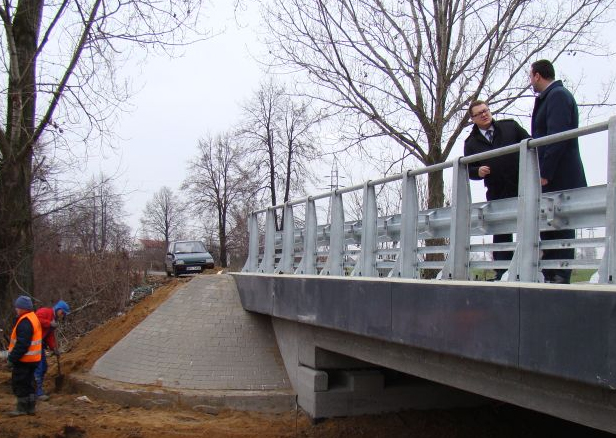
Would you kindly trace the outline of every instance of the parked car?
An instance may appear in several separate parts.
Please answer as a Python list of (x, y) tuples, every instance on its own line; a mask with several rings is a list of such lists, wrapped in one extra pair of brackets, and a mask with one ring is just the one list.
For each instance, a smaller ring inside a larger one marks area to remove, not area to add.
[(200, 241), (175, 241), (170, 243), (167, 252), (165, 262), (165, 269), (168, 277), (172, 275), (177, 276), (184, 274), (199, 273), (205, 269), (214, 267), (214, 260), (210, 253), (206, 250), (205, 245)]

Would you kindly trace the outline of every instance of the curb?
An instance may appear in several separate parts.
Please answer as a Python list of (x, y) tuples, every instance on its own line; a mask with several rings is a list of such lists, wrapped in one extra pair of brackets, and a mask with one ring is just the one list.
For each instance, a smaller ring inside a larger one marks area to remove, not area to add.
[(184, 390), (162, 389), (157, 387), (122, 383), (86, 374), (71, 374), (67, 379), (66, 383), (69, 391), (108, 402), (133, 407), (140, 407), (148, 409), (157, 407), (174, 408), (186, 408), (215, 415), (220, 411), (225, 409), (269, 413), (281, 413), (291, 411), (296, 408), (296, 398), (295, 393), (289, 390), (260, 390), (256, 391), (244, 390)]

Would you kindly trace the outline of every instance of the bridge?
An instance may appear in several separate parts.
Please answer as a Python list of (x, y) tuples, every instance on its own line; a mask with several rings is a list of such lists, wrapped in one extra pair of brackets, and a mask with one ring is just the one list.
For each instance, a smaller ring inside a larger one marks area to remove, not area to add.
[[(480, 403), (488, 397), (542, 412), (616, 434), (616, 221), (616, 116), (608, 121), (539, 139), (529, 139), (515, 145), (418, 169), (255, 211), (249, 217), (249, 255), (242, 273), (233, 274), (244, 309), (271, 317), (278, 345), (299, 404), (314, 418), (380, 412), (389, 410)], [(541, 193), (536, 148), (562, 140), (604, 131), (608, 133), (607, 184), (552, 193)], [(467, 169), (468, 163), (519, 151), (519, 197), (488, 202), (472, 203)], [(420, 210), (417, 179), (426, 173), (452, 169), (451, 205), (445, 208)], [(562, 285), (543, 283), (542, 269), (593, 269), (590, 283)], [(400, 191), (400, 212), (379, 215), (379, 195), (386, 186)], [(539, 232), (566, 228), (579, 230), (577, 239), (540, 241)], [(572, 260), (541, 260), (543, 249), (575, 248), (579, 254)], [(361, 217), (350, 219), (344, 200), (362, 191)], [(506, 268), (505, 282), (474, 281), (482, 271)], [(497, 250), (515, 251), (512, 261), (491, 261), (476, 255)], [(515, 243), (484, 244), (483, 236), (514, 232)], [(421, 279), (426, 268), (440, 270), (436, 280)], [(319, 202), (326, 204), (331, 220), (319, 219)], [(597, 229), (600, 237), (582, 235), (582, 229)], [(442, 253), (442, 261), (427, 260), (425, 254)], [(428, 246), (427, 239), (442, 239), (442, 245)]]

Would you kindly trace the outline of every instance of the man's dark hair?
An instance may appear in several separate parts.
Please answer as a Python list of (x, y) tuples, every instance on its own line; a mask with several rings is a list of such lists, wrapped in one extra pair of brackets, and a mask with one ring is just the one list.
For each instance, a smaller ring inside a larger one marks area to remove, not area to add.
[(485, 104), (487, 107), (487, 103), (485, 101), (479, 100), (474, 100), (469, 106), (468, 112), (470, 117), (473, 117), (473, 113), (472, 111), (474, 107), (479, 106)]
[(549, 80), (555, 80), (555, 70), (551, 62), (547, 60), (543, 59), (535, 62), (531, 64), (532, 74), (539, 73), (542, 78)]

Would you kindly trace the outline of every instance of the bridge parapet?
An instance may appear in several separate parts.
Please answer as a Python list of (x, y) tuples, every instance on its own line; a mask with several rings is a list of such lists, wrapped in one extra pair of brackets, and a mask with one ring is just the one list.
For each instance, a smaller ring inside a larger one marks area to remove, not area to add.
[[(608, 121), (537, 139), (528, 139), (514, 145), (467, 157), (461, 157), (439, 164), (394, 175), (252, 212), (249, 219), (249, 254), (243, 272), (374, 277), (382, 276), (419, 279), (423, 269), (439, 269), (441, 279), (470, 280), (472, 269), (508, 269), (508, 281), (542, 282), (541, 269), (596, 269), (595, 282), (612, 285), (616, 276), (616, 116), (612, 116)], [(541, 194), (537, 148), (568, 139), (608, 130), (607, 184), (577, 189)], [(470, 163), (516, 152), (520, 153), (518, 197), (472, 204), (467, 167)], [(451, 206), (420, 211), (417, 180), (420, 176), (450, 168), (453, 172)], [(378, 214), (376, 188), (395, 182), (401, 184), (400, 213), (383, 216)], [(541, 250), (557, 248), (599, 248), (603, 256), (570, 260), (541, 260)], [(539, 233), (543, 230), (603, 228), (605, 237), (539, 241)], [(346, 221), (343, 195), (362, 190), (363, 194), (362, 217), (358, 220)], [(474, 243), (472, 237), (515, 232), (517, 242), (492, 244)], [(514, 250), (512, 261), (472, 260), (471, 253)], [(315, 200), (329, 199), (331, 215), (330, 223), (318, 224)], [(426, 261), (421, 256), (430, 253), (443, 253), (445, 261)], [(439, 246), (424, 246), (422, 241), (443, 237), (447, 243)], [(304, 207), (303, 226), (296, 226), (296, 211), (298, 206)], [(276, 213), (283, 210), (283, 231), (276, 231)], [(264, 224), (264, 233), (260, 234), (260, 224)]]

